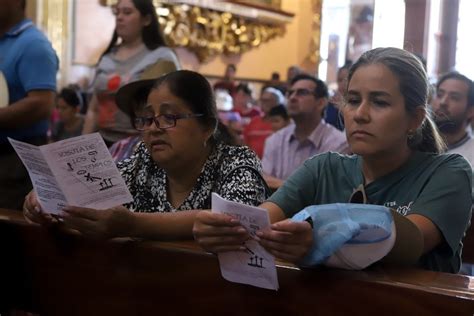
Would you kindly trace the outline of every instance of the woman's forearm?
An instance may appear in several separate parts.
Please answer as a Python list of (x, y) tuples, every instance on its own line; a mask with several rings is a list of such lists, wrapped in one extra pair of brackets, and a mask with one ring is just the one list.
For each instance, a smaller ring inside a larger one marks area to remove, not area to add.
[(93, 132), (96, 131), (96, 127), (97, 113), (98, 108), (97, 97), (94, 95), (91, 100), (87, 112), (86, 112), (82, 134), (88, 134)]

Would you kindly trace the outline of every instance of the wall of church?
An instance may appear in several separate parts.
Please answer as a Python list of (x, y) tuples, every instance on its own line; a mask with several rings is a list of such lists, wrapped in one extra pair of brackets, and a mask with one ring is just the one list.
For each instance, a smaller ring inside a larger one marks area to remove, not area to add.
[[(296, 14), (291, 23), (287, 24), (284, 36), (275, 38), (260, 46), (240, 55), (212, 57), (207, 63), (200, 63), (195, 55), (184, 48), (175, 48), (184, 68), (200, 72), (206, 75), (214, 75), (219, 76), (223, 75), (227, 63), (234, 63), (237, 67), (237, 77), (242, 78), (258, 79), (265, 80), (269, 79), (272, 72), (276, 71), (280, 73), (282, 80), (286, 79), (286, 69), (291, 65), (298, 65), (311, 72), (315, 72), (316, 66), (308, 60), (312, 34), (312, 0), (282, 0), (282, 10)], [(114, 18), (109, 8), (101, 7), (97, 1), (75, 1), (75, 7), (73, 11), (75, 16), (75, 21), (73, 29), (71, 68), (69, 72), (69, 82), (77, 82), (83, 78), (92, 76), (92, 68), (110, 40), (114, 25)]]
[(291, 23), (287, 24), (284, 36), (276, 38), (250, 51), (238, 56), (223, 56), (217, 57), (204, 64), (200, 64), (195, 56), (187, 50), (181, 48), (177, 49), (180, 59), (183, 64), (184, 68), (191, 69), (205, 74), (214, 75), (223, 75), (225, 67), (228, 63), (234, 63), (237, 67), (237, 77), (245, 78), (260, 79), (266, 80), (270, 78), (272, 72), (276, 71), (280, 73), (282, 79), (286, 79), (286, 70), (291, 65), (297, 65), (302, 67), (309, 71), (314, 72), (316, 67), (307, 60), (309, 52), (312, 33), (312, 21), (311, 0), (296, 1), (292, 0), (282, 0), (282, 9), (295, 14)]

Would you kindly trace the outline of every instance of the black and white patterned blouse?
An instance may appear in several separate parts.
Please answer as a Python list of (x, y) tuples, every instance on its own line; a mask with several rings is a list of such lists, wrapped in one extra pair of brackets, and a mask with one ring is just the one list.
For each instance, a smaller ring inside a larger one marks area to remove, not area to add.
[(141, 142), (131, 157), (118, 163), (118, 167), (134, 199), (131, 203), (124, 205), (132, 211), (141, 212), (169, 212), (198, 209), (210, 209), (210, 200), (211, 192), (215, 192), (226, 199), (250, 205), (258, 205), (266, 199), (267, 195), (263, 178), (258, 173), (262, 172), (261, 164), (255, 153), (247, 147), (240, 147), (221, 144), (217, 145), (206, 161), (194, 187), (182, 204), (177, 208), (173, 207), (167, 198), (167, 178), (165, 170), (158, 167), (152, 158), (143, 142)]

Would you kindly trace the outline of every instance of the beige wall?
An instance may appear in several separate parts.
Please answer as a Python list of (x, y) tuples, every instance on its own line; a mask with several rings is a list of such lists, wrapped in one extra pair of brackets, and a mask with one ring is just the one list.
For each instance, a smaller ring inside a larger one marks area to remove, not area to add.
[(237, 67), (237, 77), (245, 78), (260, 79), (266, 80), (270, 78), (272, 72), (276, 71), (280, 73), (282, 80), (286, 79), (286, 71), (289, 66), (295, 64), (300, 66), (311, 72), (315, 71), (315, 65), (307, 62), (306, 59), (309, 51), (312, 33), (312, 19), (311, 0), (282, 0), (282, 9), (295, 14), (293, 21), (286, 26), (286, 32), (284, 36), (272, 40), (255, 49), (238, 56), (233, 56), (229, 57), (223, 56), (216, 57), (204, 64), (200, 64), (195, 56), (191, 53), (184, 49), (176, 49), (184, 68), (191, 69), (209, 75), (223, 75), (227, 63), (235, 63)]
[(33, 22), (36, 22), (36, 9), (37, 11), (36, 5), (36, 1), (27, 1), (27, 4), (25, 12), (27, 17), (33, 20)]
[(73, 46), (74, 52), (72, 55), (73, 63), (88, 65), (94, 65), (111, 40), (115, 24), (114, 17), (110, 8), (106, 7), (100, 6), (97, 0), (75, 1), (74, 8), (76, 17), (75, 21), (73, 39)]
[[(285, 35), (263, 44), (259, 47), (241, 55), (231, 56), (218, 56), (203, 64), (199, 62), (194, 54), (183, 48), (177, 48), (176, 51), (184, 68), (200, 72), (207, 75), (223, 75), (226, 64), (233, 63), (237, 65), (237, 77), (268, 80), (274, 70), (280, 73), (282, 80), (286, 80), (286, 70), (291, 65), (298, 65), (311, 72), (315, 70), (315, 65), (307, 62), (312, 34), (312, 9), (311, 0), (282, 0), (282, 10), (296, 14), (291, 23), (287, 24)], [(76, 1), (76, 21), (74, 37), (74, 45), (75, 51), (72, 62), (69, 81), (74, 82), (85, 76), (91, 76), (91, 66), (95, 64), (100, 53), (106, 46), (110, 39), (114, 24), (114, 18), (109, 9), (99, 6), (98, 1), (92, 0)]]

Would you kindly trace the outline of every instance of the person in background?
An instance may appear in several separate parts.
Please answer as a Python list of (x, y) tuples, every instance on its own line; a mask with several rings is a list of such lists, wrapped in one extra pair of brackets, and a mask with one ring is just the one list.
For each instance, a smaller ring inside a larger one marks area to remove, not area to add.
[(280, 83), (280, 74), (277, 72), (272, 72), (271, 77), (270, 84), (274, 83), (276, 84)]
[(432, 108), (435, 115), (435, 121), (448, 146), (447, 153), (457, 153), (462, 155), (474, 166), (474, 138), (469, 132), (469, 126), (474, 117), (474, 84), (469, 78), (457, 72), (449, 72), (441, 77), (436, 86), (436, 93), (432, 101)]
[(233, 97), (233, 111), (238, 112), (242, 118), (242, 123), (243, 127), (250, 123), (252, 118), (261, 115), (261, 110), (254, 104), (255, 102), (252, 96), (252, 91), (247, 83), (240, 83), (236, 88), (236, 90), (232, 97)]
[(324, 111), (323, 117), (326, 122), (332, 125), (338, 129), (342, 131), (344, 130), (344, 123), (341, 110), (344, 97), (344, 92), (346, 88), (347, 82), (347, 78), (352, 61), (347, 60), (345, 64), (338, 70), (337, 75), (337, 89), (334, 94), (330, 99)]
[(24, 195), (31, 190), (31, 184), (28, 174), (21, 161), (8, 141), (8, 137), (35, 145), (41, 145), (47, 143), (47, 136), (49, 117), (55, 101), (56, 83), (56, 75), (58, 68), (58, 59), (49, 41), (39, 29), (34, 26), (33, 22), (25, 17), (26, 0), (2, 0), (0, 6), (0, 77), (4, 78), (7, 86), (6, 91), (0, 91), (0, 97), (5, 103), (0, 105), (0, 208), (5, 208), (21, 210)]
[(225, 70), (224, 79), (215, 83), (213, 87), (215, 91), (220, 90), (224, 90), (226, 91), (232, 96), (236, 93), (237, 84), (235, 80), (235, 75), (237, 70), (235, 65), (233, 64), (228, 64)]
[(165, 73), (181, 68), (175, 53), (165, 45), (165, 41), (160, 33), (156, 11), (152, 0), (119, 0), (113, 9), (116, 19), (116, 26), (110, 44), (102, 55), (96, 68), (96, 74), (92, 84), (93, 93), (86, 116), (83, 133), (90, 133), (98, 130), (108, 146), (130, 136), (136, 136), (137, 132), (131, 125), (128, 117), (115, 104), (115, 94), (118, 89), (125, 84), (143, 78), (153, 77), (157, 73)]
[(227, 129), (229, 133), (232, 137), (236, 144), (240, 145), (244, 145), (243, 136), (243, 131), (242, 118), (238, 112), (230, 111), (225, 112), (219, 112), (219, 120)]
[(266, 84), (262, 90), (262, 91), (266, 89), (268, 87), (272, 87), (278, 89), (284, 96), (286, 93), (286, 88), (284, 83), (282, 82), (281, 81), (280, 74), (277, 72), (272, 72), (270, 81)]
[[(462, 239), (471, 217), (471, 169), (469, 164), (462, 156), (455, 154), (443, 154), (445, 146), (427, 110), (428, 82), (427, 76), (419, 60), (409, 52), (396, 48), (377, 48), (364, 53), (352, 67), (349, 73), (345, 105), (343, 111), (347, 137), (354, 155), (350, 156), (333, 153), (320, 154), (306, 161), (261, 207), (268, 210), (272, 226), (256, 233), (260, 244), (278, 258), (299, 264), (311, 255), (321, 241), (314, 237), (310, 221), (287, 220), (311, 204), (322, 208), (325, 204), (348, 203), (357, 191), (369, 204), (390, 207), (411, 224), (419, 234), (422, 242), (414, 257), (415, 266), (425, 269), (455, 273), (459, 270), (461, 261)], [(241, 225), (227, 215), (202, 211), (197, 215), (193, 230), (195, 238), (204, 249), (216, 253), (224, 251), (241, 251), (242, 243), (249, 238), (247, 231), (241, 229)], [(401, 230), (397, 230), (395, 243), (409, 244), (413, 241)], [(313, 221), (315, 230), (318, 223)], [(368, 256), (360, 252), (359, 256)]]
[(140, 134), (135, 136), (130, 136), (126, 138), (116, 142), (111, 146), (109, 147), (109, 151), (115, 163), (119, 162), (130, 157), (135, 151), (140, 143), (141, 139)]
[(291, 89), (287, 91), (287, 109), (289, 116), (293, 119), (293, 123), (268, 137), (265, 142), (264, 151), (262, 162), (265, 178), (272, 189), (276, 189), (307, 159), (314, 155), (330, 151), (345, 153), (349, 152), (346, 136), (334, 127), (326, 123), (322, 117), (323, 110), (327, 103), (328, 95), (328, 89), (323, 81), (307, 74), (302, 74), (295, 77), (292, 82)]
[(272, 108), (285, 103), (284, 95), (277, 89), (272, 87), (267, 87), (262, 93), (259, 100), (259, 104), (262, 111), (261, 115), (253, 117), (248, 125), (246, 125), (243, 131), (243, 135), (244, 143), (256, 152), (259, 158), (263, 157), (263, 152), (265, 140), (273, 133), (271, 124), (268, 117), (268, 114)]
[(288, 89), (291, 85), (291, 83), (296, 76), (302, 74), (303, 74), (303, 72), (301, 68), (295, 65), (294, 65), (287, 67), (287, 76), (286, 81)]
[(219, 90), (215, 90), (216, 102), (218, 113), (219, 122), (225, 129), (223, 133), (226, 138), (230, 140), (232, 144), (237, 145), (243, 145), (243, 140), (242, 133), (243, 129), (242, 124), (242, 120), (239, 113), (233, 111), (233, 100), (227, 90), (217, 89)]
[[(211, 205), (211, 193), (216, 192), (225, 199), (251, 205), (259, 205), (267, 196), (265, 183), (261, 175), (261, 164), (255, 154), (247, 147), (229, 145), (223, 142), (217, 128), (218, 119), (213, 90), (206, 78), (195, 72), (183, 70), (169, 73), (157, 79), (136, 81), (121, 88), (117, 95), (117, 105), (130, 116), (134, 126), (142, 135), (142, 141), (132, 156), (118, 163), (118, 167), (133, 197), (133, 201), (126, 205), (104, 210), (67, 206), (63, 211), (61, 226), (76, 230), (85, 235), (98, 238), (127, 237), (136, 237), (150, 239), (175, 239), (192, 238), (192, 229), (195, 216), (199, 209), (209, 209)], [(48, 224), (52, 224), (52, 218), (42, 212), (34, 193), (30, 193), (25, 200), (24, 215), (30, 221)]]
[(347, 39), (346, 51), (346, 55), (349, 59), (354, 60), (358, 59), (361, 55), (363, 53), (371, 48), (372, 43), (373, 31), (374, 13), (373, 6), (369, 5), (363, 5), (361, 9), (355, 19), (351, 23), (349, 27), (349, 33)]
[(66, 87), (60, 91), (57, 97), (57, 103), (56, 107), (58, 111), (59, 119), (52, 128), (51, 139), (53, 142), (81, 135), (83, 129), (84, 117), (79, 113), (82, 106), (81, 96), (80, 96), (79, 92), (71, 88)]
[(287, 112), (286, 107), (282, 105), (279, 105), (273, 108), (272, 108), (268, 114), (268, 118), (270, 122), (271, 126), (273, 132), (277, 132), (277, 131), (286, 127), (291, 123), (291, 120)]

